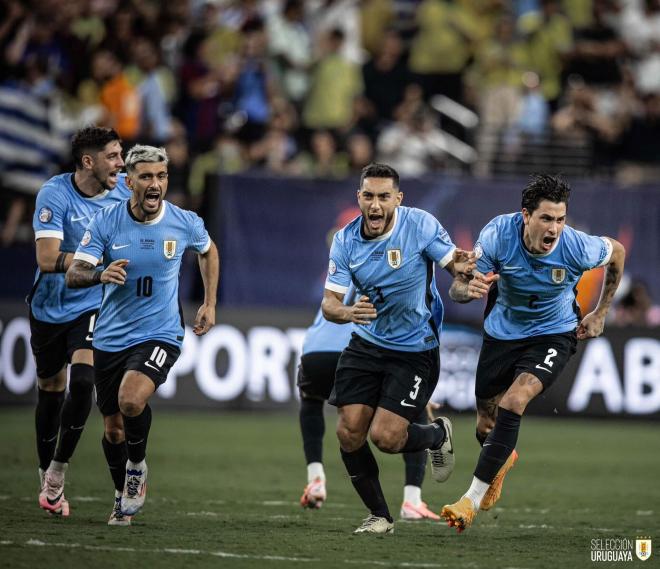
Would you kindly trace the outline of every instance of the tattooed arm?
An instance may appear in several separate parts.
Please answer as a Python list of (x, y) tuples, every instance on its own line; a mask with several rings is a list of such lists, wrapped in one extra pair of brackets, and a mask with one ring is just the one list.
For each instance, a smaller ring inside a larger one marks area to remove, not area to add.
[(606, 266), (604, 280), (599, 300), (595, 309), (583, 318), (577, 329), (577, 336), (579, 340), (596, 337), (603, 333), (605, 319), (610, 307), (612, 299), (621, 279), (623, 272), (625, 260), (625, 250), (622, 244), (612, 238), (607, 238), (612, 244), (613, 248), (609, 263)]
[(112, 283), (121, 285), (125, 284), (126, 274), (124, 267), (128, 264), (128, 260), (122, 259), (114, 261), (102, 271), (96, 270), (95, 266), (88, 262), (78, 259), (74, 259), (66, 273), (65, 277), (67, 286), (71, 288), (84, 288), (96, 285), (100, 283), (105, 284)]
[(472, 300), (481, 298), (487, 295), (492, 283), (499, 280), (499, 275), (485, 275), (475, 270), (471, 275), (457, 274), (454, 279), (449, 291), (450, 298), (456, 302), (461, 303), (466, 303)]

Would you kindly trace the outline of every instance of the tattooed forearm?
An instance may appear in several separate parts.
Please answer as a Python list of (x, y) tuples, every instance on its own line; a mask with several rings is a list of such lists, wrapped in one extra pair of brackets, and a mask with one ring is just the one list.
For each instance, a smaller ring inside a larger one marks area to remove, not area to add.
[(458, 303), (466, 303), (473, 299), (469, 295), (468, 291), (469, 279), (464, 275), (458, 273), (455, 277), (449, 290), (449, 295), (452, 300)]
[(93, 286), (101, 282), (101, 272), (96, 270), (93, 264), (77, 259), (72, 262), (65, 276), (67, 286), (71, 288), (83, 288)]
[(607, 313), (620, 281), (623, 272), (625, 260), (625, 250), (621, 244), (612, 239), (613, 249), (611, 256), (610, 261), (606, 267), (603, 285), (599, 301), (596, 310)]

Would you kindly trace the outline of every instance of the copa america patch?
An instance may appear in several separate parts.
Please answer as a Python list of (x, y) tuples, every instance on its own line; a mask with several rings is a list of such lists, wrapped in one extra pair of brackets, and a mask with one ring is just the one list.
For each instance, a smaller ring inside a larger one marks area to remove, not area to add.
[(90, 243), (91, 239), (92, 236), (90, 231), (86, 230), (81, 240), (81, 244), (82, 246), (86, 246)]
[(483, 250), (481, 244), (477, 242), (474, 247), (474, 251), (475, 257), (477, 260), (481, 258), (483, 254)]
[(40, 222), (43, 223), (48, 223), (52, 218), (52, 212), (49, 208), (45, 207), (42, 207), (39, 212), (38, 217)]
[(334, 261), (335, 260), (330, 259), (329, 263), (328, 270), (329, 275), (333, 275), (335, 274), (337, 269), (336, 264)]

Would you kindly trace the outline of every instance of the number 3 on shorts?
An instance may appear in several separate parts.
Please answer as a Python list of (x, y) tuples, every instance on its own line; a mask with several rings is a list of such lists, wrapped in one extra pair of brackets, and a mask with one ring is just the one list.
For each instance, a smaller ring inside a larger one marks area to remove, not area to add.
[(420, 385), (422, 380), (422, 378), (418, 376), (415, 376), (414, 381), (414, 385), (413, 390), (409, 393), (409, 397), (413, 400), (415, 400), (418, 394)]

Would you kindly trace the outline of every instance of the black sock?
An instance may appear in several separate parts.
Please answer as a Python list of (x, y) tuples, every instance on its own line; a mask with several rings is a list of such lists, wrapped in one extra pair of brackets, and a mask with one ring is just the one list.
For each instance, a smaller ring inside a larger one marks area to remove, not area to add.
[(107, 440), (104, 435), (102, 439), (102, 445), (111, 476), (114, 483), (115, 489), (121, 492), (124, 486), (127, 456), (126, 441), (114, 444)]
[(61, 423), (59, 439), (54, 459), (59, 462), (68, 462), (76, 447), (91, 409), (94, 384), (94, 371), (92, 366), (78, 363), (71, 365), (70, 371), (69, 390), (63, 405), (61, 415)]
[(408, 427), (408, 437), (405, 444), (400, 452), (415, 452), (428, 449), (434, 449), (439, 447), (445, 439), (445, 430), (442, 423), (433, 423), (426, 425), (422, 425), (415, 423), (411, 423)]
[(323, 446), (323, 438), (325, 431), (325, 423), (323, 413), (323, 408), (324, 402), (320, 400), (302, 398), (300, 403), (299, 418), (305, 456), (307, 464), (314, 462), (322, 462)]
[(366, 442), (361, 448), (353, 452), (347, 452), (340, 448), (342, 458), (353, 485), (363, 502), (372, 514), (381, 517), (385, 517), (388, 521), (393, 522), (378, 478), (379, 472), (377, 463), (370, 449), (369, 445)]
[(54, 454), (57, 442), (57, 438), (60, 422), (60, 412), (64, 399), (65, 391), (46, 391), (38, 388), (38, 400), (35, 413), (36, 441), (40, 468), (46, 470), (50, 464)]
[(137, 464), (146, 458), (146, 449), (148, 436), (151, 424), (152, 415), (150, 407), (147, 403), (142, 413), (134, 417), (127, 416), (122, 413), (127, 446), (128, 459)]
[(516, 446), (521, 420), (521, 415), (500, 407), (499, 407), (495, 426), (488, 436), (481, 451), (477, 465), (473, 475), (480, 480), (490, 484), (493, 480)]

